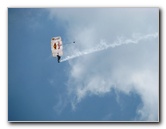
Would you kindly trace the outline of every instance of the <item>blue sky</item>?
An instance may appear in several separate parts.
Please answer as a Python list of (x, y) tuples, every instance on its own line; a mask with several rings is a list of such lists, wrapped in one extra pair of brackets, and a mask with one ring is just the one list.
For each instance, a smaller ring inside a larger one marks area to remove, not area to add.
[[(8, 120), (11, 121), (158, 121), (158, 87), (158, 71), (158, 20), (159, 12), (158, 8), (57, 8), (53, 9), (49, 8), (45, 9), (39, 8), (35, 9), (25, 8), (9, 8), (8, 11)], [(50, 39), (55, 36), (61, 36), (64, 44), (64, 56), (65, 61), (61, 63), (57, 63), (57, 59), (51, 57)], [(76, 44), (65, 45), (75, 40)]]

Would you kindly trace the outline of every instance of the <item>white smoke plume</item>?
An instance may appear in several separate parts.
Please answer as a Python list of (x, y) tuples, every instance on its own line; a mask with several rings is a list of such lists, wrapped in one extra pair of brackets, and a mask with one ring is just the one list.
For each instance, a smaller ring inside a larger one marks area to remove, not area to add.
[[(72, 48), (68, 47), (68, 49), (67, 51), (69, 52), (70, 51), (70, 53), (68, 53), (65, 54), (66, 56), (62, 58), (61, 62), (67, 61), (72, 59), (78, 57), (89, 54), (101, 51), (109, 48), (113, 48), (119, 46), (127, 44), (135, 44), (139, 43), (140, 40), (144, 40), (149, 39), (156, 38), (158, 37), (158, 33), (153, 33), (155, 34), (149, 34), (142, 36), (133, 35), (131, 39), (125, 39), (122, 37), (120, 37), (117, 39), (118, 40), (110, 44), (107, 43), (103, 40), (101, 40), (99, 44), (96, 44), (98, 45), (89, 49), (87, 49), (80, 51), (73, 50), (73, 51), (69, 50)], [(72, 51), (72, 55), (67, 55), (70, 54), (71, 54)]]

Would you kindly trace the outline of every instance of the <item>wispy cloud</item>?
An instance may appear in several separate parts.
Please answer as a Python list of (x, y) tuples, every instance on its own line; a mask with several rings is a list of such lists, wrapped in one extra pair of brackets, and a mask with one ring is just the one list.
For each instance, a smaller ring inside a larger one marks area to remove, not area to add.
[(60, 115), (62, 111), (63, 111), (67, 104), (67, 102), (65, 98), (64, 100), (64, 96), (59, 95), (56, 105), (53, 107), (53, 111), (54, 109), (55, 111), (58, 115)]
[(68, 60), (70, 67), (69, 71), (70, 75), (68, 81), (68, 95), (71, 96), (70, 101), (74, 109), (76, 108), (77, 104), (90, 95), (102, 95), (111, 92), (112, 87), (113, 88), (127, 94), (131, 92), (136, 92), (141, 97), (143, 104), (142, 106), (138, 107), (137, 112), (138, 116), (138, 120), (154, 121), (158, 121), (158, 98), (159, 94), (158, 89), (159, 74), (158, 67), (159, 54), (158, 39), (158, 30), (159, 25), (158, 21), (159, 13), (157, 8), (86, 8), (73, 8), (62, 9), (50, 9), (50, 16), (60, 19), (63, 23), (68, 25), (66, 31), (68, 39), (74, 39), (78, 42), (77, 46), (70, 46), (65, 50), (66, 54), (64, 59), (62, 61)]

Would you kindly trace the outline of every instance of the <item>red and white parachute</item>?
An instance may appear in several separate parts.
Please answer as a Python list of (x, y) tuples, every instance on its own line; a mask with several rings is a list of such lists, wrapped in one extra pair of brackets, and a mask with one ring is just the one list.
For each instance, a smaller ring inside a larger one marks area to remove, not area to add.
[(63, 51), (62, 40), (60, 36), (56, 37), (53, 37), (51, 40), (51, 45), (52, 55), (53, 57), (62, 56), (63, 55)]
[[(52, 55), (53, 57), (57, 57), (58, 63), (60, 63), (61, 56), (63, 55), (63, 47), (62, 38), (59, 36), (55, 37), (52, 37), (51, 42), (51, 47)], [(66, 44), (70, 44), (72, 43), (68, 43)], [(75, 41), (72, 42), (75, 43)]]

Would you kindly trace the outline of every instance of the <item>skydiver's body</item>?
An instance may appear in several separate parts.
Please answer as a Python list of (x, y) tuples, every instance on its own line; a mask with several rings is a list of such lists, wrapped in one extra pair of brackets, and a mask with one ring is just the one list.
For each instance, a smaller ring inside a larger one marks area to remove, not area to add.
[(60, 63), (60, 60), (61, 56), (57, 55), (58, 63)]
[[(57, 56), (58, 62), (59, 64), (60, 62), (60, 58), (62, 57), (59, 56), (59, 52)], [(54, 47), (55, 50), (57, 47), (56, 42), (53, 47)]]

